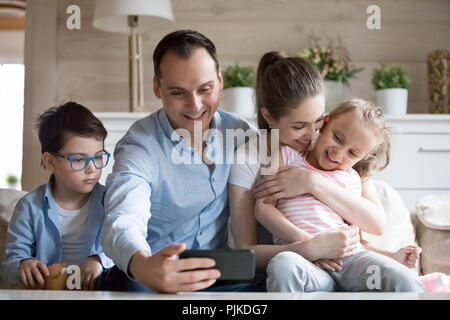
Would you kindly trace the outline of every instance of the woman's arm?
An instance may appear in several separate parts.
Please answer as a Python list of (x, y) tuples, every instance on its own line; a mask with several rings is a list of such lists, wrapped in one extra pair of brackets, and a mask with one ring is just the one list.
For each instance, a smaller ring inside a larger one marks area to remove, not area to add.
[(357, 195), (348, 191), (317, 173), (304, 170), (297, 167), (281, 167), (279, 172), (275, 175), (263, 177), (254, 188), (254, 197), (259, 198), (266, 197), (266, 202), (274, 201), (282, 198), (287, 198), (307, 193), (311, 193), (318, 199), (336, 211), (345, 220), (352, 224), (358, 225), (363, 231), (377, 235), (381, 235), (385, 229), (387, 224), (385, 213), (376, 191), (374, 184), (370, 179), (362, 182), (362, 196)]
[(280, 252), (291, 251), (299, 254), (310, 261), (314, 261), (321, 258), (326, 258), (335, 259), (347, 256), (352, 255), (358, 244), (360, 239), (358, 229), (353, 226), (345, 226), (323, 232), (306, 241), (300, 242), (296, 242), (285, 245), (258, 244), (258, 225), (253, 213), (254, 212), (255, 202), (252, 191), (232, 184), (228, 184), (231, 224), (231, 229), (236, 249), (251, 249), (255, 250), (256, 264), (257, 271), (264, 271), (270, 259)]
[(281, 213), (276, 207), (276, 201), (269, 204), (264, 203), (263, 199), (257, 199), (255, 205), (255, 210), (254, 212), (256, 220), (258, 221), (268, 230), (274, 235), (290, 243), (298, 241), (305, 241), (310, 239), (313, 237), (307, 232), (302, 230), (296, 226)]

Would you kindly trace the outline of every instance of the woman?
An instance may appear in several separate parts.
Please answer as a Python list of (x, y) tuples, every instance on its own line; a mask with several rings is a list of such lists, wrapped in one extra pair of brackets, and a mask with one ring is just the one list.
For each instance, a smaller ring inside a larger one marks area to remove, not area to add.
[[(323, 259), (336, 259), (323, 267), (338, 268), (341, 263), (340, 258), (352, 255), (360, 240), (358, 227), (348, 226), (321, 233), (306, 241), (281, 245), (263, 244), (259, 238), (258, 225), (254, 217), (255, 197), (268, 197), (267, 202), (306, 193), (310, 193), (346, 217), (364, 216), (368, 222), (364, 229), (377, 233), (381, 233), (386, 223), (382, 207), (373, 184), (369, 179), (362, 184), (363, 197), (352, 195), (320, 175), (292, 167), (281, 167), (277, 174), (264, 176), (257, 182), (261, 166), (261, 159), (255, 163), (236, 164), (232, 166), (229, 181), (230, 210), (232, 231), (236, 247), (242, 249), (251, 249), (255, 250), (257, 271), (264, 271), (271, 259), (278, 255), (278, 259), (292, 255), (291, 251), (311, 261)], [(320, 73), (313, 65), (304, 59), (284, 56), (276, 52), (269, 52), (262, 57), (258, 67), (256, 87), (256, 104), (258, 112), (258, 128), (268, 130), (267, 147), (270, 151), (270, 129), (278, 129), (280, 143), (291, 147), (301, 152), (307, 150), (317, 137), (318, 132), (322, 127), (325, 108), (324, 88)], [(237, 150), (237, 154), (246, 150), (245, 144)], [(274, 273), (267, 277), (277, 277)], [(290, 222), (286, 219), (286, 228)], [(272, 155), (273, 160), (279, 155)], [(247, 144), (255, 142), (251, 140)]]

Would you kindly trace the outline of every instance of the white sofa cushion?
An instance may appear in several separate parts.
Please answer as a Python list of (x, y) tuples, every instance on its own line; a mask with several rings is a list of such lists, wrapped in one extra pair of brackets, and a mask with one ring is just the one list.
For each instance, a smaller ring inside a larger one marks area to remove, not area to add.
[(384, 208), (387, 217), (388, 225), (387, 229), (382, 236), (377, 236), (363, 232), (362, 235), (363, 239), (368, 241), (376, 247), (380, 249), (391, 251), (396, 251), (402, 247), (416, 244), (414, 227), (411, 218), (411, 214), (397, 191), (386, 182), (374, 180), (377, 191)]

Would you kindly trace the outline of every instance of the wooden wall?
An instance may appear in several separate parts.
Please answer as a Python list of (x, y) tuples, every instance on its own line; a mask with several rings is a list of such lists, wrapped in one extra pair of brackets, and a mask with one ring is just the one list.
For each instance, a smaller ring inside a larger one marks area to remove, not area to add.
[[(175, 29), (190, 28), (204, 33), (216, 44), (222, 68), (237, 61), (244, 64), (257, 65), (258, 58), (265, 52), (271, 50), (282, 50), (292, 55), (308, 45), (308, 35), (325, 33), (332, 38), (340, 36), (350, 51), (354, 64), (366, 68), (351, 83), (352, 94), (375, 101), (375, 93), (370, 84), (372, 69), (380, 62), (390, 63), (395, 62), (406, 66), (413, 81), (409, 98), (409, 113), (427, 112), (428, 101), (426, 60), (428, 52), (440, 48), (450, 49), (450, 0), (397, 0), (373, 1), (351, 0), (270, 0), (172, 0), (175, 22), (171, 28), (163, 31), (150, 33), (144, 44), (144, 54), (146, 110), (153, 111), (161, 105), (153, 95), (152, 86), (153, 69), (152, 54), (156, 43), (167, 33)], [(91, 25), (94, 2), (89, 0), (58, 0), (58, 19), (57, 42), (58, 74), (57, 101), (75, 99), (98, 111), (126, 111), (128, 103), (127, 36), (95, 30)], [(65, 27), (66, 9), (69, 4), (79, 4), (82, 15), (82, 25), (79, 31), (69, 30)], [(381, 9), (381, 30), (368, 30), (366, 26), (368, 4), (378, 4)]]
[[(354, 65), (366, 67), (351, 84), (351, 94), (375, 101), (375, 93), (371, 87), (370, 81), (372, 70), (380, 62), (401, 64), (407, 67), (413, 82), (409, 92), (408, 113), (427, 113), (428, 105), (427, 70), (426, 61), (428, 53), (439, 48), (450, 49), (450, 0), (381, 0), (377, 1), (355, 0), (171, 0), (175, 18), (174, 24), (166, 30), (149, 33), (144, 42), (145, 94), (146, 106), (144, 111), (154, 111), (162, 105), (153, 95), (152, 86), (153, 69), (152, 54), (157, 42), (168, 32), (178, 29), (191, 28), (205, 34), (217, 45), (221, 67), (237, 62), (256, 66), (260, 56), (268, 50), (283, 50), (291, 55), (308, 46), (308, 35), (325, 33), (332, 38), (340, 36), (350, 52)], [(50, 106), (74, 99), (95, 111), (128, 111), (128, 65), (127, 36), (100, 31), (92, 27), (94, 0), (33, 0), (27, 8), (27, 16), (39, 14), (40, 19), (34, 18), (33, 32), (28, 27), (32, 23), (27, 20), (27, 33), (32, 32), (34, 36), (26, 36), (26, 52), (30, 61), (40, 54), (46, 65), (51, 65), (49, 73), (31, 77), (32, 68), (26, 70), (30, 82), (26, 88), (25, 112), (30, 115), (23, 125), (30, 126), (31, 118)], [(24, 149), (24, 165), (29, 173), (23, 180), (25, 190), (44, 182), (37, 164), (29, 164), (30, 158), (35, 160), (40, 156), (35, 152), (25, 159), (26, 154), (31, 152)], [(75, 3), (81, 7), (81, 30), (67, 30), (66, 25), (66, 7)], [(367, 8), (372, 3), (381, 7), (381, 30), (368, 30), (366, 26)], [(46, 102), (36, 100), (30, 90), (32, 84), (37, 95), (45, 97), (46, 91), (39, 90), (40, 86), (49, 87), (44, 83), (55, 83), (55, 87), (47, 90)], [(41, 31), (36, 23), (53, 26), (56, 34)], [(24, 147), (36, 141), (29, 131), (24, 137)], [(56, 6), (56, 24), (52, 22), (54, 11), (51, 6)], [(44, 13), (42, 6), (51, 8)]]

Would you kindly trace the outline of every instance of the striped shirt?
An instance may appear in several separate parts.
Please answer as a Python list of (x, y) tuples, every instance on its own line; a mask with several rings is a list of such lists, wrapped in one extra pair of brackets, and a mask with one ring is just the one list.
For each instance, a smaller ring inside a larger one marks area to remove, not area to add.
[[(283, 199), (279, 199), (277, 207), (289, 220), (299, 228), (313, 235), (331, 228), (346, 225), (346, 223), (338, 213), (328, 206), (316, 198), (311, 194), (304, 194), (293, 198)], [(306, 160), (307, 153), (303, 154), (287, 146), (281, 147), (283, 162), (284, 166), (296, 166), (306, 170), (316, 172), (320, 174), (349, 191), (361, 195), (361, 180), (359, 174), (352, 168), (345, 171), (340, 170), (328, 171), (319, 170), (311, 166)], [(274, 244), (286, 244), (285, 241), (274, 236)]]

